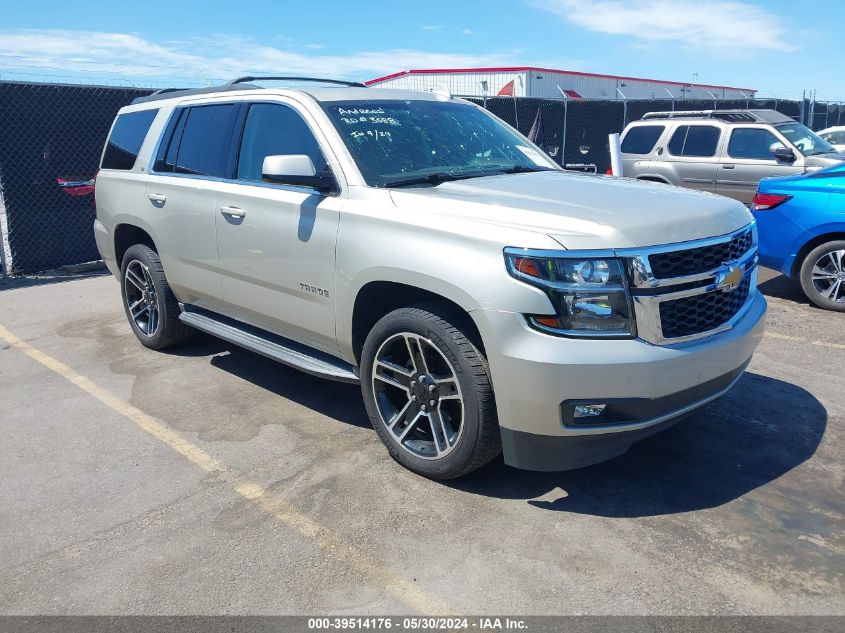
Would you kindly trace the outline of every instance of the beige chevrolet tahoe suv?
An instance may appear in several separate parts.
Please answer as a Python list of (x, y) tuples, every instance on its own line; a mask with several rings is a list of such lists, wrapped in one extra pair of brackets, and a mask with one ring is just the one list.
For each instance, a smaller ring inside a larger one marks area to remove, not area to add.
[(832, 166), (845, 160), (845, 156), (805, 126), (774, 110), (713, 110), (684, 112), (680, 111), (647, 113), (642, 119), (627, 126), (622, 135), (623, 175), (627, 177), (660, 182), (724, 195), (750, 205), (761, 178), (799, 174)]
[(168, 348), (198, 329), (317, 376), (359, 384), (372, 425), (395, 460), (426, 477), (447, 478), (463, 475), (504, 452), (506, 464), (545, 471), (576, 468), (608, 459), (725, 393), (740, 377), (762, 336), (766, 303), (757, 289), (757, 238), (752, 215), (738, 201), (626, 179), (563, 172), (531, 142), (480, 107), (445, 95), (344, 86), (260, 89), (250, 77), (219, 88), (154, 94), (120, 110), (111, 130), (96, 181), (96, 241), (106, 263), (119, 281), (129, 325), (142, 344), (153, 349)]

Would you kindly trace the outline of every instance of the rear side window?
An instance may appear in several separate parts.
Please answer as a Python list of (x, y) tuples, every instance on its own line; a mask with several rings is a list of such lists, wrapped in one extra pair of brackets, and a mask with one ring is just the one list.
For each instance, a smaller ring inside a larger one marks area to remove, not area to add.
[(695, 126), (683, 125), (676, 129), (668, 145), (669, 153), (675, 156), (700, 157), (711, 157), (715, 155), (721, 131), (719, 127), (699, 125)]
[(250, 108), (245, 122), (238, 163), (237, 178), (245, 180), (262, 181), (262, 170), (264, 158), (271, 155), (304, 154), (310, 157), (318, 174), (328, 169), (327, 163), (312, 132), (300, 115), (290, 107), (277, 104), (254, 104)]
[(111, 133), (103, 156), (101, 168), (106, 169), (129, 170), (133, 168), (143, 142), (159, 109), (153, 109), (123, 114), (118, 116)]
[[(236, 104), (220, 104), (222, 105), (198, 106), (189, 108), (185, 114), (184, 124), (181, 128), (181, 137), (175, 156), (175, 172), (214, 177), (226, 177), (228, 158), (237, 108)], [(172, 142), (167, 152), (168, 159), (173, 159)], [(174, 134), (173, 141), (177, 140)]]
[(665, 126), (644, 125), (630, 128), (622, 141), (621, 150), (623, 153), (636, 154), (649, 154), (652, 150), (665, 129)]
[(728, 147), (728, 155), (733, 158), (755, 159), (762, 160), (775, 160), (773, 149), (784, 146), (769, 130), (754, 128), (737, 128), (732, 131)]

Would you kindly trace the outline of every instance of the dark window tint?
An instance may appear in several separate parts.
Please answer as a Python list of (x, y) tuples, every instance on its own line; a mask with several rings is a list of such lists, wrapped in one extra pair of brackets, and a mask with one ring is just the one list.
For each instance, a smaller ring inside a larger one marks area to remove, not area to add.
[(712, 126), (694, 126), (684, 125), (677, 128), (668, 145), (669, 152), (675, 156), (706, 157), (714, 156), (720, 135), (720, 129)]
[(223, 104), (225, 105), (197, 106), (188, 109), (176, 158), (176, 172), (217, 177), (225, 177), (229, 150), (236, 111), (235, 104)]
[(118, 116), (110, 136), (104, 153), (101, 168), (108, 169), (132, 170), (139, 151), (154, 119), (159, 110), (155, 109), (123, 114)]
[(737, 128), (732, 131), (728, 147), (728, 155), (733, 158), (757, 159), (762, 160), (775, 160), (772, 149), (784, 146), (769, 130), (750, 128)]
[(639, 154), (647, 154), (651, 152), (664, 130), (665, 126), (652, 126), (644, 125), (629, 129), (622, 142), (621, 149), (622, 153)]
[(327, 171), (327, 163), (311, 131), (300, 115), (290, 107), (276, 104), (255, 104), (250, 107), (245, 123), (238, 162), (237, 179), (261, 181), (264, 157), (275, 155), (305, 154), (311, 158), (317, 173)]

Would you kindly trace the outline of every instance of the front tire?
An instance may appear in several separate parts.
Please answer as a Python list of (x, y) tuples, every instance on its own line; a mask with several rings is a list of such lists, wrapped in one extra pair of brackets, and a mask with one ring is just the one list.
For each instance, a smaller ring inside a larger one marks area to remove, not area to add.
[(800, 272), (800, 281), (805, 294), (811, 302), (821, 308), (834, 311), (845, 312), (845, 240), (837, 240), (820, 245), (807, 254), (802, 264)]
[(159, 350), (184, 342), (194, 331), (179, 320), (180, 309), (167, 281), (159, 256), (154, 250), (145, 245), (132, 245), (125, 253), (121, 267), (121, 286), (124, 309), (131, 328), (140, 342), (146, 347)]
[(378, 321), (368, 335), (362, 351), (361, 382), (364, 402), (373, 427), (393, 458), (408, 469), (432, 479), (451, 479), (467, 474), (495, 458), (502, 450), (488, 365), (467, 315), (444, 306), (429, 304), (395, 310)]

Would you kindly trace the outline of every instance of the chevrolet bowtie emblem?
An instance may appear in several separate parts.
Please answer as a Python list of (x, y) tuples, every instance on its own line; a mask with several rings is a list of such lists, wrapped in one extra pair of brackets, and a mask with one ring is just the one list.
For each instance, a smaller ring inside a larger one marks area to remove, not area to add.
[(729, 265), (725, 264), (719, 269), (716, 276), (716, 289), (725, 292), (731, 292), (741, 283), (743, 276), (743, 272), (742, 268), (736, 265)]

